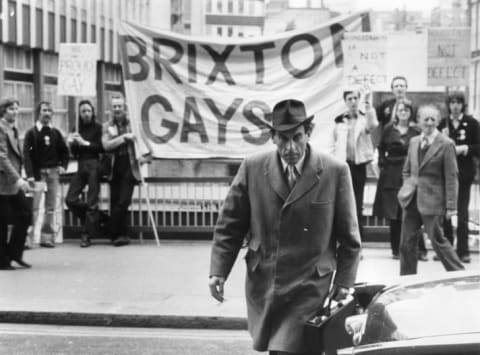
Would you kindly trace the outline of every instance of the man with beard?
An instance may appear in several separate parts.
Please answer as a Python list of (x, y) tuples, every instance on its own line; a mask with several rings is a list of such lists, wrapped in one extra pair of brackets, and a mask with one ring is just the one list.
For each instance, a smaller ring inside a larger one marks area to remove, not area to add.
[[(98, 237), (98, 216), (99, 218), (98, 206), (100, 187), (99, 164), (99, 154), (103, 151), (102, 142), (102, 126), (96, 120), (94, 108), (91, 102), (87, 100), (84, 100), (79, 102), (79, 131), (71, 135), (69, 139), (72, 154), (78, 159), (78, 168), (77, 172), (71, 181), (69, 189), (66, 198), (66, 203), (73, 214), (80, 218), (82, 226), (81, 242), (80, 246), (84, 248), (91, 246), (91, 237)], [(86, 203), (80, 197), (86, 185), (88, 186)]]

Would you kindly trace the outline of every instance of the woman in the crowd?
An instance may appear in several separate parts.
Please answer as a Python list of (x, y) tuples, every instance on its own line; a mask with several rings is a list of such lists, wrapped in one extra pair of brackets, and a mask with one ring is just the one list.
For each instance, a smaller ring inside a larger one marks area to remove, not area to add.
[[(402, 170), (407, 155), (409, 143), (411, 138), (420, 134), (420, 130), (414, 125), (415, 119), (412, 115), (414, 111), (412, 104), (409, 100), (402, 100), (397, 103), (397, 108), (394, 120), (385, 126), (378, 146), (380, 174), (375, 198), (373, 211), (374, 215), (388, 219), (390, 228), (390, 240), (393, 259), (399, 259), (399, 249), (401, 230), (402, 211), (397, 199), (397, 194), (402, 184)], [(425, 244), (423, 238), (419, 238), (419, 244), (418, 259), (424, 261), (428, 260)]]

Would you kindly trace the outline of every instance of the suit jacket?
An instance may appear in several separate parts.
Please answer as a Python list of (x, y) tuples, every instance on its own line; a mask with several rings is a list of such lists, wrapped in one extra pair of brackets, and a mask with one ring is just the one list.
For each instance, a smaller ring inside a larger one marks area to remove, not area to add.
[(467, 181), (472, 182), (476, 173), (474, 156), (480, 157), (480, 127), (478, 121), (471, 116), (464, 114), (460, 121), (458, 129), (455, 130), (449, 118), (444, 118), (440, 123), (438, 129), (442, 132), (447, 131), (450, 138), (454, 141), (455, 145), (468, 145), (468, 154), (465, 156), (461, 155), (457, 155), (457, 161), (459, 172), (459, 177), (461, 181)]
[(249, 328), (254, 340), (254, 348), (264, 352), (269, 345), (276, 344), (279, 350), (294, 352), (304, 352), (304, 329), (301, 319), (305, 320), (318, 310), (328, 290), (332, 274), (336, 270), (334, 283), (347, 287), (353, 286), (359, 261), (360, 242), (351, 177), (347, 164), (327, 155), (311, 151), (306, 157), (301, 175), (290, 193), (277, 151), (255, 155), (245, 159), (241, 165), (227, 196), (216, 225), (211, 256), (210, 275), (228, 277), (229, 273), (247, 234), (248, 250), (246, 257), (247, 273), (246, 290)]
[[(375, 115), (375, 111), (372, 111), (364, 113), (360, 111), (354, 129), (355, 153), (355, 164), (362, 164), (370, 162), (374, 159), (374, 150), (371, 137), (371, 130), (376, 129), (373, 126), (370, 131), (367, 127), (367, 115)], [(347, 161), (348, 127), (346, 121), (349, 114), (341, 114), (335, 118), (335, 125), (330, 138), (331, 138), (328, 151), (342, 161)]]
[(0, 119), (0, 195), (13, 195), (17, 193), (19, 188), (17, 185), (18, 180), (21, 178), (20, 174), (22, 163), (22, 156), (18, 139), (15, 139), (13, 131), (3, 119)]
[(416, 202), (419, 212), (424, 215), (445, 215), (447, 210), (457, 210), (458, 182), (458, 171), (454, 143), (442, 134), (437, 134), (433, 142), (427, 151), (421, 163), (420, 164), (418, 154), (421, 141), (421, 137), (417, 136), (411, 139), (409, 146), (407, 158), (403, 170), (403, 176), (404, 182), (398, 194), (398, 199), (401, 206), (405, 209), (416, 195)]
[[(113, 167), (115, 163), (115, 151), (120, 147), (127, 144), (129, 159), (133, 177), (139, 182), (142, 180), (141, 178), (139, 166), (138, 162), (136, 158), (134, 144), (130, 142), (126, 142), (123, 138), (119, 133), (118, 128), (116, 124), (113, 120), (111, 120), (103, 124), (102, 143), (103, 147), (106, 152), (111, 153), (112, 158), (111, 161), (111, 168), (109, 172), (108, 180), (112, 180), (113, 176)], [(126, 127), (125, 125), (126, 132), (131, 132), (130, 122), (127, 120)]]

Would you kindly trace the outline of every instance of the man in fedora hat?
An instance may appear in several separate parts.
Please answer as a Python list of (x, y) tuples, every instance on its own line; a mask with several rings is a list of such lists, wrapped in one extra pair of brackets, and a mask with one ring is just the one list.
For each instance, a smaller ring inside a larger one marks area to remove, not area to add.
[(212, 296), (220, 302), (224, 300), (224, 285), (242, 245), (247, 244), (246, 263), (247, 269), (246, 292), (249, 330), (253, 338), (255, 351), (267, 351), (271, 354), (307, 354), (315, 349), (308, 349), (304, 323), (320, 310), (327, 295), (337, 300), (345, 298), (355, 280), (361, 246), (351, 179), (347, 164), (324, 154), (313, 151), (308, 142), (313, 128), (312, 117), (307, 116), (303, 102), (295, 100), (284, 100), (274, 105), (271, 131), (276, 150), (247, 157), (242, 163), (227, 196), (216, 225), (211, 255), (209, 285)]

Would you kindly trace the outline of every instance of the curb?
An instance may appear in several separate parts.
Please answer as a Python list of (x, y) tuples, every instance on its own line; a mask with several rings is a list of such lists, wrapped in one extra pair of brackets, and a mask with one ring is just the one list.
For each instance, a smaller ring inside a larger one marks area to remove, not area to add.
[(0, 311), (0, 323), (37, 324), (84, 326), (128, 327), (159, 328), (200, 329), (247, 330), (247, 318), (235, 317), (189, 316), (161, 315), (110, 314), (94, 313), (50, 312), (18, 311)]

